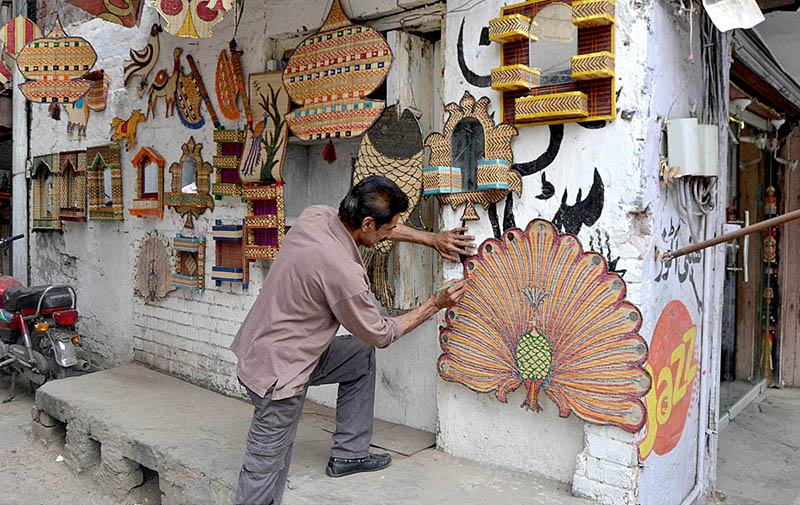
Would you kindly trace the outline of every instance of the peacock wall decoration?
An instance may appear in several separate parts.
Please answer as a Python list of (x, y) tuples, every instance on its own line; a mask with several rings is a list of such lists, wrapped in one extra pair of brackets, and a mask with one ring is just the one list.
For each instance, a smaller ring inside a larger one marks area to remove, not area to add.
[(575, 235), (560, 234), (550, 222), (536, 218), (524, 230), (513, 228), (506, 231), (501, 240), (489, 239), (482, 243), (477, 254), (466, 261), (464, 267), (468, 290), (461, 302), (446, 311), (446, 327), (440, 332), (440, 344), (443, 352), (438, 361), (439, 375), (445, 380), (460, 383), (477, 392), (494, 392), (498, 400), (506, 404), (507, 395), (523, 385), (527, 391), (522, 407), (542, 410), (539, 401), (542, 390), (554, 401), (562, 418), (573, 412), (584, 421), (618, 426), (633, 433), (639, 431), (648, 417), (642, 399), (651, 388), (652, 377), (643, 367), (648, 355), (648, 345), (638, 333), (642, 320), (639, 310), (625, 299), (627, 287), (618, 274), (608, 272), (605, 258), (595, 252), (585, 252)]
[(169, 292), (176, 289), (172, 284), (172, 255), (169, 250), (168, 244), (155, 232), (150, 232), (143, 241), (139, 249), (134, 277), (134, 289), (144, 298), (146, 303), (154, 303), (158, 300), (166, 297)]

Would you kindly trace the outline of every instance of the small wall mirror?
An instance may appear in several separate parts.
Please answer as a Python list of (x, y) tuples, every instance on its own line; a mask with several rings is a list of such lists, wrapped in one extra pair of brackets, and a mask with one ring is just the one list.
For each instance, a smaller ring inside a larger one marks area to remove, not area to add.
[(571, 76), (571, 57), (578, 54), (577, 37), (578, 29), (573, 23), (572, 9), (569, 5), (561, 3), (554, 3), (544, 8), (535, 16), (534, 21), (538, 24), (534, 26), (533, 33), (538, 37), (538, 41), (531, 44), (530, 67), (540, 70), (540, 86), (562, 84), (574, 82)]
[(159, 166), (154, 162), (147, 164), (144, 168), (144, 175), (142, 197), (145, 198), (158, 198), (159, 188)]
[(113, 206), (113, 196), (112, 175), (110, 166), (103, 169), (103, 205), (107, 207)]
[(477, 118), (467, 117), (458, 122), (454, 129), (451, 141), (451, 152), (452, 166), (461, 168), (462, 176), (462, 191), (477, 191), (477, 169), (478, 161), (484, 158), (485, 138), (483, 126)]
[(198, 166), (197, 161), (194, 157), (188, 156), (184, 158), (181, 173), (181, 192), (184, 193), (194, 194), (198, 193), (197, 182), (197, 172)]
[(46, 192), (46, 209), (47, 217), (51, 217), (53, 214), (53, 200), (54, 182), (53, 173), (48, 173), (45, 184)]

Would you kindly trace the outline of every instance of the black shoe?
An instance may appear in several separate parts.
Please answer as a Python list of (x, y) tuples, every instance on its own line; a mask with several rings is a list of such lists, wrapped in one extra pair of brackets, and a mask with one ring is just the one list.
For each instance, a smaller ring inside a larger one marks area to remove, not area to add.
[(339, 477), (361, 472), (366, 472), (377, 471), (387, 467), (391, 464), (391, 455), (387, 453), (380, 454), (370, 453), (368, 457), (351, 459), (331, 457), (326, 468), (326, 474), (330, 477)]

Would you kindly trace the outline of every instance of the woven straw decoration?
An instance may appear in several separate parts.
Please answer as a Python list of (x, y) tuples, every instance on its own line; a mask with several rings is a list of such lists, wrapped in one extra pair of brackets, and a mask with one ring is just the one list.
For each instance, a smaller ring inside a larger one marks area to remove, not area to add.
[(5, 24), (0, 31), (0, 38), (6, 51), (13, 56), (15, 55), (32, 40), (42, 37), (42, 33), (34, 22), (24, 16), (20, 15)]
[[(89, 213), (89, 220), (123, 220), (122, 179), (118, 144), (114, 143), (87, 148), (87, 170)], [(111, 182), (111, 195), (106, 195), (105, 188), (104, 172), (106, 169), (110, 170)], [(111, 197), (109, 201), (106, 196)]]
[(66, 2), (87, 12), (92, 15), (104, 20), (130, 28), (138, 26), (144, 0), (117, 0), (115, 3), (108, 0), (63, 0)]
[(211, 2), (207, 0), (156, 0), (154, 6), (167, 23), (165, 30), (174, 36), (193, 38), (209, 38), (213, 36), (212, 27), (222, 21), (225, 11), (233, 6), (233, 2), (219, 1)]
[(227, 118), (231, 120), (239, 119), (240, 113), (238, 106), (239, 87), (237, 81), (237, 77), (232, 64), (227, 55), (227, 51), (223, 49), (219, 55), (216, 69), (215, 88), (221, 113)]
[(171, 284), (172, 274), (172, 265), (171, 256), (166, 242), (162, 240), (156, 232), (152, 232), (147, 235), (139, 249), (134, 277), (134, 290), (144, 298), (147, 303), (153, 303), (167, 296), (169, 292), (175, 289)]

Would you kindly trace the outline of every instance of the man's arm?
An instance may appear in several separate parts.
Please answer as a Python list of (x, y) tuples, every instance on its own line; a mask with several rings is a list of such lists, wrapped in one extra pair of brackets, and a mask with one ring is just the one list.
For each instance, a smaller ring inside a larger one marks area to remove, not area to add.
[(466, 288), (467, 282), (459, 282), (445, 289), (437, 290), (431, 297), (416, 308), (395, 318), (401, 325), (403, 329), (403, 335), (407, 334), (417, 327), (423, 322), (434, 315), (440, 310), (454, 305), (459, 302), (466, 292)]
[(451, 230), (445, 230), (435, 233), (420, 230), (398, 223), (391, 233), (387, 238), (393, 241), (417, 243), (436, 249), (443, 258), (455, 262), (459, 261), (458, 254), (468, 256), (474, 253), (470, 250), (475, 248), (474, 240), (474, 236), (461, 235), (469, 229), (465, 227), (458, 228)]

